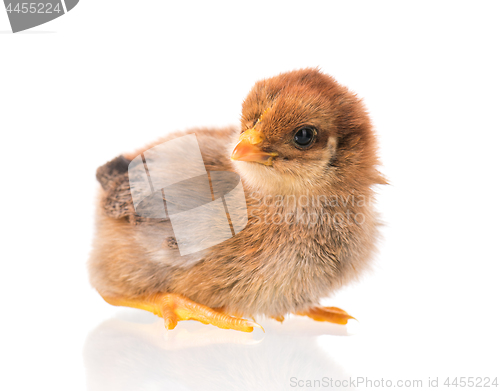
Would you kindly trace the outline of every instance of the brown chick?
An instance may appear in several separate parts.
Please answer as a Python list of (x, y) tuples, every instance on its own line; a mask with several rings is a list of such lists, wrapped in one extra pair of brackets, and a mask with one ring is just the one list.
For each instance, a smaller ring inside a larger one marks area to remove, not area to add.
[[(242, 318), (263, 315), (282, 321), (289, 312), (308, 316), (316, 320), (344, 324), (352, 317), (336, 307), (319, 307), (320, 300), (356, 278), (369, 267), (378, 237), (377, 215), (372, 206), (373, 185), (386, 183), (377, 168), (376, 140), (369, 117), (360, 99), (329, 76), (316, 69), (301, 69), (257, 82), (243, 103), (241, 128), (199, 129), (171, 135), (134, 153), (119, 157), (98, 169), (97, 177), (102, 186), (97, 214), (97, 225), (93, 251), (89, 263), (91, 283), (109, 304), (145, 309), (164, 318), (167, 329), (173, 329), (179, 320), (192, 319), (222, 327), (251, 332), (259, 324)], [(161, 219), (141, 217), (135, 210), (131, 195), (128, 170), (130, 163), (154, 146), (190, 133), (196, 135), (207, 171), (232, 171), (239, 174), (245, 192), (248, 222), (245, 228), (221, 243), (186, 256), (181, 256), (168, 216)]]

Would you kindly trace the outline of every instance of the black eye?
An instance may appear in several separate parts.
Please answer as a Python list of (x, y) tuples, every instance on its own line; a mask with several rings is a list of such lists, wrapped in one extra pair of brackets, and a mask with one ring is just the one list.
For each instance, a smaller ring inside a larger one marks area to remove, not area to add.
[(312, 142), (316, 133), (315, 129), (311, 127), (303, 127), (298, 130), (294, 136), (294, 141), (297, 146), (301, 148), (303, 148), (309, 146)]

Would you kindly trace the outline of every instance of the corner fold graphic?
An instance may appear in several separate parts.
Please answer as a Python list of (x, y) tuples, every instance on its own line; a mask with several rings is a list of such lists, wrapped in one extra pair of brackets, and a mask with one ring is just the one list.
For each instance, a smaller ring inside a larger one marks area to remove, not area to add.
[(42, 2), (29, 2), (25, 0), (4, 0), (5, 7), (13, 33), (16, 33), (22, 31), (44, 24), (57, 18), (63, 15), (67, 12), (72, 9), (78, 4), (79, 0), (45, 0)]
[(66, 6), (67, 13), (68, 12), (71, 10), (78, 4), (79, 0), (62, 0), (65, 2)]

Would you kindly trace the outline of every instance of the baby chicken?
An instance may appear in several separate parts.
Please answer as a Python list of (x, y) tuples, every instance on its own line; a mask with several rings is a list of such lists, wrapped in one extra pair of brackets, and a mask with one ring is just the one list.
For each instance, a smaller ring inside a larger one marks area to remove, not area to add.
[[(357, 277), (368, 268), (374, 252), (378, 234), (377, 215), (372, 206), (373, 185), (386, 183), (378, 168), (376, 140), (369, 117), (360, 99), (329, 76), (316, 69), (300, 69), (260, 81), (253, 87), (242, 106), (241, 128), (199, 129), (170, 135), (136, 152), (116, 158), (97, 170), (97, 177), (102, 186), (99, 199), (95, 240), (89, 264), (91, 283), (108, 303), (147, 310), (163, 318), (167, 329), (173, 329), (178, 321), (191, 319), (223, 328), (249, 332), (260, 325), (244, 318), (264, 315), (281, 321), (290, 313), (308, 316), (316, 320), (344, 324), (352, 317), (339, 308), (319, 306), (319, 301)], [(223, 242), (182, 257), (168, 216), (161, 218), (142, 217), (135, 209), (131, 194), (129, 171), (132, 161), (156, 146), (187, 134), (195, 134), (207, 172), (228, 171), (239, 175), (245, 193), (248, 222), (244, 228)]]

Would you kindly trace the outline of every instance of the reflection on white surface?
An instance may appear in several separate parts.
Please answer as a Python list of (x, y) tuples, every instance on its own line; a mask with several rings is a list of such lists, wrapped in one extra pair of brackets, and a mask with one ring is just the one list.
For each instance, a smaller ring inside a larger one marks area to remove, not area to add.
[(338, 364), (334, 362), (318, 343), (318, 336), (327, 334), (334, 335), (346, 334), (343, 327), (325, 323), (314, 322), (305, 318), (289, 318), (282, 324), (272, 320), (258, 320), (266, 330), (265, 334), (260, 331), (249, 333), (221, 329), (196, 322), (180, 322), (175, 330), (165, 331), (162, 320), (139, 311), (123, 311), (115, 318), (105, 321), (88, 335), (84, 350), (87, 384), (88, 391), (103, 390), (279, 390), (295, 389), (291, 379), (321, 379), (325, 377), (333, 379), (345, 379), (349, 377)]

